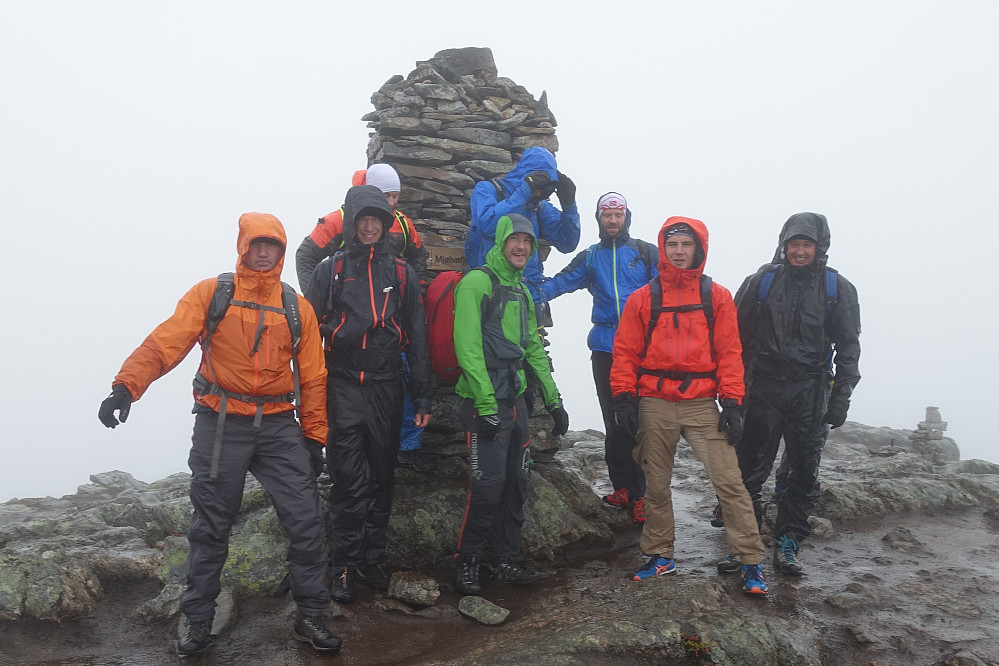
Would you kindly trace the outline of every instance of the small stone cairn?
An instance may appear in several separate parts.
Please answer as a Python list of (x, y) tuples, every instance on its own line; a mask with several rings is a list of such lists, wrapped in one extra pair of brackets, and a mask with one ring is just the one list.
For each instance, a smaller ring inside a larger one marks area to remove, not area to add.
[(930, 406), (926, 408), (925, 420), (918, 423), (915, 430), (909, 438), (915, 448), (925, 455), (935, 458), (942, 452), (940, 443), (944, 438), (943, 432), (947, 430), (947, 422), (942, 420), (939, 408)]
[(442, 50), (426, 61), (420, 61), (408, 76), (395, 75), (370, 96), (375, 110), (361, 117), (372, 129), (366, 155), (369, 165), (376, 162), (391, 164), (399, 173), (402, 185), (398, 208), (412, 218), (430, 255), (428, 267), (435, 271), (464, 268), (463, 246), (470, 222), (469, 198), (475, 183), (507, 174), (527, 147), (542, 146), (555, 153), (559, 148), (555, 132), (556, 120), (548, 107), (546, 91), (537, 100), (526, 88), (505, 77), (498, 77), (491, 49), (473, 47)]

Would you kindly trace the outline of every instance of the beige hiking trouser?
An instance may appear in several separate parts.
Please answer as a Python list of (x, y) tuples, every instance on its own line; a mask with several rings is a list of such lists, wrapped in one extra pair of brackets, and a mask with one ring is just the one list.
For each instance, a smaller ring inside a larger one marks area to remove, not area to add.
[(731, 553), (740, 557), (743, 564), (757, 564), (761, 562), (764, 552), (751, 500), (743, 484), (735, 448), (728, 443), (726, 434), (718, 431), (719, 411), (713, 398), (702, 398), (673, 402), (658, 398), (642, 397), (638, 416), (640, 425), (634, 456), (644, 470), (646, 478), (645, 508), (647, 516), (640, 542), (641, 549), (646, 555), (674, 556), (675, 527), (670, 484), (677, 445), (681, 436), (688, 442), (697, 458), (703, 463), (723, 510), (726, 535)]

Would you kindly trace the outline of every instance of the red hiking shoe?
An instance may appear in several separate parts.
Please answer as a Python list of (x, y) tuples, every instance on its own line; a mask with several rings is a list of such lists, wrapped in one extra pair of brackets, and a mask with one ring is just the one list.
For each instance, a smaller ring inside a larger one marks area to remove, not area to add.
[(616, 508), (622, 508), (629, 505), (629, 492), (627, 488), (621, 488), (608, 495), (603, 496), (602, 501), (609, 506)]
[(631, 508), (632, 510), (632, 516), (634, 521), (639, 524), (643, 524), (646, 520), (645, 503), (645, 497), (641, 497), (634, 501)]

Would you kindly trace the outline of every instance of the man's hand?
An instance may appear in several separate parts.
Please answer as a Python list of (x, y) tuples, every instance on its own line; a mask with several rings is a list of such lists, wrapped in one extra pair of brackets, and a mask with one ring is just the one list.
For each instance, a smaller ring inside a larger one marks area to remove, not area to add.
[(310, 458), (310, 462), (315, 478), (317, 479), (322, 475), (324, 464), (324, 444), (318, 441), (312, 439), (306, 438), (305, 442)]
[(616, 425), (626, 432), (630, 437), (634, 437), (638, 434), (639, 428), (639, 421), (636, 400), (634, 396), (627, 394), (618, 394), (613, 398), (615, 421)]
[(719, 418), (718, 431), (722, 432), (728, 429), (728, 441), (730, 445), (736, 446), (741, 439), (743, 430), (743, 419), (740, 406), (737, 400), (730, 398), (721, 399), (722, 410)]
[(563, 406), (560, 405), (548, 410), (554, 420), (554, 426), (551, 433), (555, 436), (562, 436), (567, 432), (569, 424), (569, 417)]
[(475, 419), (476, 432), (479, 440), (492, 440), (496, 438), (499, 433), (500, 425), (499, 417), (496, 413), (491, 415), (478, 415)]
[[(127, 388), (123, 385), (114, 385), (111, 394), (101, 403), (98, 416), (100, 421), (108, 428), (115, 428), (118, 424), (126, 421), (130, 411), (130, 406), (132, 402), (132, 397)], [(114, 415), (116, 409), (119, 413), (117, 420)]]
[(576, 200), (576, 187), (573, 181), (567, 176), (561, 172), (557, 172), (558, 177), (558, 181), (556, 185), (556, 194), (563, 209), (568, 206), (574, 205)]
[(824, 415), (823, 422), (829, 424), (834, 429), (840, 427), (845, 423), (847, 416), (847, 410), (841, 408), (830, 406)]
[(425, 428), (428, 424), (431, 418), (431, 414), (427, 413), (417, 413), (413, 420), (414, 426), (420, 428)]

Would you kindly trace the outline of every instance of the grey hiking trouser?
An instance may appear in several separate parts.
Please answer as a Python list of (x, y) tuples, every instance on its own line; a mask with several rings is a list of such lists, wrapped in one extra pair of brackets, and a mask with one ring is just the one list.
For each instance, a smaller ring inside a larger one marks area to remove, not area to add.
[(263, 417), (259, 427), (253, 428), (253, 416), (226, 415), (217, 479), (209, 477), (218, 413), (203, 411), (196, 414), (189, 461), (192, 476), (190, 495), (194, 510), (188, 535), (190, 546), (187, 563), (187, 588), (181, 600), (181, 610), (191, 620), (206, 620), (214, 616), (215, 600), (221, 589), (220, 576), (227, 557), (230, 531), (242, 501), (246, 471), (251, 472), (269, 494), (289, 541), (287, 563), (293, 596), (301, 612), (320, 615), (331, 601), (323, 580), (329, 560), (323, 542), (323, 523), (317, 488), (301, 428), (292, 411)]

